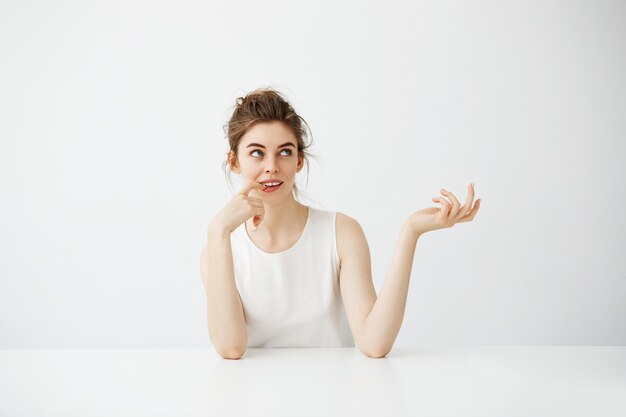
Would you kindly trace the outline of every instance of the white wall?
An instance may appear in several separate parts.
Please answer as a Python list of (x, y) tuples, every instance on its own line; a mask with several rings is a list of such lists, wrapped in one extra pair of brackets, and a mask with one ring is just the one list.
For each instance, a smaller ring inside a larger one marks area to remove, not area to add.
[[(375, 287), (380, 291), (404, 220), (414, 211), (428, 206), (443, 186), (464, 200), (468, 183), (474, 182), (483, 206), (474, 221), (424, 235), (418, 242), (404, 321), (395, 346), (442, 344), (549, 344), (618, 345), (626, 343), (625, 183), (626, 173), (626, 3), (621, 1), (445, 2), (264, 2), (112, 1), (2, 2), (0, 10), (0, 348), (60, 348), (209, 347), (199, 259), (208, 223), (231, 197), (221, 166), (227, 145), (222, 127), (236, 98), (257, 87), (273, 86), (284, 92), (312, 128), (316, 159), (311, 162), (307, 204), (348, 214), (360, 222), (370, 243)], [(306, 167), (297, 181), (305, 189)]]

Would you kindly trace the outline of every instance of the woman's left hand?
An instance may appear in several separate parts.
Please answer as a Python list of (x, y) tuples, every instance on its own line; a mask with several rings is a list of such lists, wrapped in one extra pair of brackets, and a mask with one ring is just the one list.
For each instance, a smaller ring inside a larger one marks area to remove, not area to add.
[(475, 216), (480, 206), (480, 200), (479, 198), (473, 206), (474, 192), (473, 184), (468, 185), (468, 196), (464, 205), (462, 207), (454, 195), (445, 189), (440, 190), (442, 195), (451, 199), (452, 205), (446, 198), (432, 198), (433, 201), (441, 203), (444, 207), (433, 207), (420, 210), (412, 214), (406, 222), (418, 235), (434, 230), (451, 227), (457, 223), (471, 221)]

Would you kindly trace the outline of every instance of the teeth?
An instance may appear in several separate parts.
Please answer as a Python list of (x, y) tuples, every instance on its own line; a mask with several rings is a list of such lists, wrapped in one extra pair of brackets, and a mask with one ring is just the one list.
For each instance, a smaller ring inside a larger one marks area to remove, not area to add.
[(264, 185), (269, 186), (273, 186), (281, 184), (280, 182), (271, 183), (267, 182), (265, 183), (264, 184)]

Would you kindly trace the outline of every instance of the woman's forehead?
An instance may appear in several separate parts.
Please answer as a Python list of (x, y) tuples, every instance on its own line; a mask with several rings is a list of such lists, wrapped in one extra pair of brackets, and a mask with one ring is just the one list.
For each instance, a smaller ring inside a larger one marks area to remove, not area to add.
[(296, 144), (296, 140), (291, 130), (281, 123), (258, 123), (249, 129), (242, 138), (241, 145), (247, 146), (254, 143), (268, 147), (280, 147), (288, 143)]

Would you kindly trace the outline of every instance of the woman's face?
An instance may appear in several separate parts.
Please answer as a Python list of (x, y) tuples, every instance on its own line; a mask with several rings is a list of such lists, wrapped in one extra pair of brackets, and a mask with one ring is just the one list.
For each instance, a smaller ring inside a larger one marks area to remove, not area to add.
[(240, 174), (247, 179), (258, 182), (270, 179), (275, 179), (284, 183), (271, 192), (254, 189), (255, 195), (267, 200), (279, 200), (291, 195), (296, 173), (300, 171), (303, 165), (303, 157), (299, 157), (297, 153), (297, 141), (292, 131), (280, 121), (257, 123), (243, 135), (238, 148), (238, 162), (231, 167), (233, 172)]

